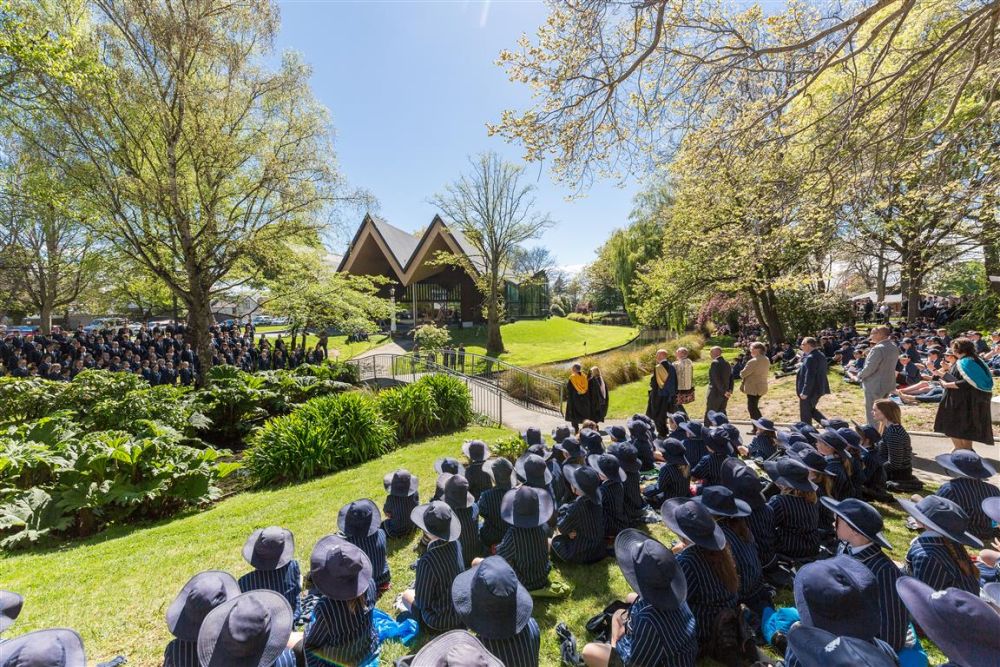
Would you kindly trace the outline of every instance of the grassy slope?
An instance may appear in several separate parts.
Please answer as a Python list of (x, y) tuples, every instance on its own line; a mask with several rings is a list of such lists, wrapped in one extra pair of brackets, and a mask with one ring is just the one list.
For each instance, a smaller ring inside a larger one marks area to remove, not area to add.
[[(545, 320), (523, 320), (502, 326), (501, 331), (506, 352), (500, 357), (506, 362), (521, 366), (533, 366), (559, 360), (571, 358), (612, 348), (626, 343), (638, 333), (633, 327), (606, 326), (574, 322), (563, 318), (550, 318)], [(485, 327), (452, 330), (452, 339), (455, 344), (463, 343), (469, 353), (485, 354)]]

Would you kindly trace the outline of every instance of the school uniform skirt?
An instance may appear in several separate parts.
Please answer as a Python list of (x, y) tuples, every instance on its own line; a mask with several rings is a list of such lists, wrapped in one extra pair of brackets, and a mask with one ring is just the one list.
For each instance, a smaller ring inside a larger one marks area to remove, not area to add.
[(962, 382), (956, 389), (946, 389), (944, 397), (938, 408), (933, 430), (947, 436), (992, 445), (994, 441), (991, 422), (991, 394), (974, 388), (966, 382)]

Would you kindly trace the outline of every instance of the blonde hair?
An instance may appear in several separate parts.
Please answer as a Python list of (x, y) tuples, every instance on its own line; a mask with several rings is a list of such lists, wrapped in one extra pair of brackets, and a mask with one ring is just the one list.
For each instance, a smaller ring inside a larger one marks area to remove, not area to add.
[(591, 367), (590, 372), (591, 377), (602, 378), (602, 376), (600, 368), (596, 366), (592, 366), (594, 367)]
[(678, 347), (675, 353), (678, 358), (687, 358), (689, 355), (689, 350), (685, 347)]
[(888, 422), (897, 424), (901, 423), (901, 410), (898, 404), (890, 399), (879, 399), (874, 401), (873, 408), (877, 408), (886, 418)]

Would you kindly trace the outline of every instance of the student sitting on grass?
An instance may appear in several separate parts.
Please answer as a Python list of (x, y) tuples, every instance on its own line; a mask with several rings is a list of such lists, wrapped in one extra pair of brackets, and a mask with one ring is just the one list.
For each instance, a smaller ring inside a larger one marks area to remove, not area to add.
[(574, 500), (559, 507), (557, 522), (558, 534), (553, 537), (551, 543), (552, 554), (567, 562), (587, 564), (603, 560), (606, 556), (604, 520), (600, 488), (600, 479), (597, 471), (586, 466), (568, 465), (562, 468), (566, 479), (574, 494)]
[(744, 502), (750, 507), (750, 513), (745, 520), (755, 546), (762, 569), (766, 572), (775, 565), (775, 538), (773, 509), (768, 503), (762, 492), (761, 480), (755, 471), (737, 458), (731, 458), (722, 468), (722, 485), (732, 491), (735, 498)]
[(862, 481), (862, 499), (884, 502), (895, 502), (893, 498), (886, 487), (887, 477), (884, 464), (878, 454), (877, 446), (882, 436), (876, 427), (865, 424), (856, 427), (856, 431), (860, 437), (859, 447), (861, 451), (859, 460), (863, 468)]
[(1000, 489), (986, 480), (996, 474), (995, 468), (972, 450), (956, 450), (950, 453), (938, 455), (935, 459), (941, 466), (958, 475), (941, 486), (936, 494), (957, 504), (969, 517), (969, 532), (985, 542), (993, 539), (998, 535), (991, 519), (983, 512), (982, 505), (987, 498), (1000, 497)]
[(639, 471), (641, 465), (635, 447), (628, 443), (620, 443), (609, 448), (608, 454), (613, 456), (618, 460), (620, 469), (625, 473), (625, 481), (623, 481), (625, 514), (630, 527), (638, 527), (644, 524), (644, 517), (648, 507), (641, 492)]
[[(87, 665), (82, 638), (73, 630), (61, 628), (54, 628), (35, 631), (4, 641), (0, 650), (0, 667), (83, 667)], [(198, 667), (197, 653), (194, 654), (194, 663), (185, 663)]]
[(636, 449), (642, 471), (651, 471), (655, 469), (655, 449), (653, 443), (653, 436), (655, 433), (655, 426), (651, 426), (647, 421), (640, 419), (634, 419), (628, 422), (628, 428), (630, 435), (629, 441)]
[(203, 621), (209, 612), (216, 607), (241, 594), (238, 583), (229, 573), (218, 571), (206, 571), (197, 574), (188, 581), (168, 608), (166, 614), (167, 627), (175, 638), (167, 644), (164, 655), (164, 667), (188, 667), (199, 664), (197, 646), (198, 635)]
[(464, 475), (465, 471), (464, 465), (456, 459), (449, 457), (445, 457), (435, 461), (434, 466), (435, 471), (438, 475), (435, 486), (435, 493), (431, 500), (443, 500), (444, 486), (447, 480), (446, 475)]
[(755, 429), (754, 436), (747, 447), (740, 447), (740, 454), (745, 457), (762, 460), (767, 460), (774, 456), (777, 451), (777, 439), (776, 428), (772, 420), (764, 418), (751, 421)]
[(292, 630), (292, 611), (286, 599), (281, 595), (269, 590), (255, 590), (238, 596), (214, 608), (203, 621), (198, 638), (198, 653), (201, 667), (213, 667), (227, 665), (246, 667), (296, 667), (296, 658), (292, 650), (287, 648)]
[(772, 481), (779, 490), (779, 494), (771, 497), (766, 504), (772, 508), (775, 539), (774, 545), (775, 553), (792, 559), (814, 558), (818, 554), (820, 539), (818, 530), (819, 514), (816, 484), (809, 479), (809, 469), (797, 459), (786, 457), (773, 461), (765, 462), (764, 467)]
[(601, 492), (605, 532), (606, 537), (612, 539), (622, 530), (630, 526), (624, 504), (624, 488), (623, 483), (626, 477), (615, 457), (605, 454), (601, 455), (592, 455), (588, 457), (588, 465), (597, 471), (602, 479)]
[(708, 452), (704, 443), (704, 438), (707, 432), (700, 423), (694, 420), (681, 422), (679, 426), (683, 433), (682, 441), (686, 449), (686, 457), (690, 466), (693, 468)]
[(255, 530), (244, 544), (241, 556), (255, 569), (241, 577), (238, 581), (239, 588), (244, 593), (256, 590), (270, 590), (282, 595), (288, 602), (293, 612), (293, 623), (298, 621), (301, 611), (302, 578), (299, 563), (294, 557), (294, 538), (291, 531), (275, 526)]
[(385, 519), (382, 526), (388, 537), (395, 538), (408, 537), (417, 527), (410, 518), (412, 512), (419, 504), (418, 478), (405, 469), (400, 469), (386, 475), (383, 480), (387, 495), (383, 508)]
[(461, 531), (461, 524), (448, 505), (438, 500), (419, 506), (412, 511), (411, 518), (423, 531), (429, 542), (427, 549), (417, 560), (414, 589), (408, 589), (401, 595), (401, 603), (410, 617), (415, 618), (422, 626), (433, 632), (441, 632), (462, 627), (462, 623), (454, 609), (451, 597), (451, 583), (459, 573), (465, 570), (461, 547), (458, 541)]
[(469, 491), (477, 502), (483, 492), (492, 486), (492, 479), (484, 469), (484, 465), (490, 455), (489, 447), (479, 439), (462, 443), (462, 451), (469, 460), (465, 470), (464, 476), (469, 482)]
[(900, 423), (901, 417), (900, 406), (890, 399), (879, 399), (874, 402), (872, 412), (874, 419), (879, 423), (881, 430), (881, 439), (877, 447), (878, 454), (885, 467), (887, 478), (889, 482), (912, 482), (914, 478), (912, 472), (912, 447), (909, 435)]
[(486, 469), (490, 475), (494, 485), (482, 493), (478, 502), (479, 514), (482, 520), (479, 530), (480, 541), (485, 553), (492, 553), (496, 546), (503, 538), (509, 526), (501, 518), (501, 502), (504, 495), (514, 486), (515, 482), (513, 465), (505, 458), (497, 458), (487, 463)]
[(362, 550), (339, 536), (331, 535), (320, 539), (310, 556), (310, 579), (321, 596), (304, 633), (303, 644), (307, 667), (321, 667), (332, 663), (365, 666), (378, 664), (379, 643), (373, 617), (377, 594), (371, 563)]
[(710, 486), (719, 484), (721, 480), (721, 467), (733, 452), (731, 442), (725, 430), (720, 427), (709, 430), (704, 437), (704, 442), (707, 452), (690, 470), (691, 479), (700, 480), (702, 486)]
[(546, 525), (554, 511), (552, 499), (543, 491), (523, 485), (506, 493), (501, 504), (501, 516), (510, 527), (496, 550), (497, 556), (502, 556), (517, 574), (518, 580), (530, 591), (548, 587), (551, 564), (548, 553), (548, 542)]
[(922, 533), (912, 541), (906, 556), (904, 568), (905, 573), (918, 579), (936, 590), (942, 590), (953, 587), (978, 595), (980, 590), (978, 571), (966, 551), (965, 545), (982, 549), (983, 543), (968, 531), (968, 517), (958, 505), (947, 499), (932, 495), (914, 503), (905, 499), (899, 499), (900, 505), (915, 521)]
[(387, 557), (387, 536), (380, 526), (381, 520), (377, 507), (371, 500), (361, 499), (344, 506), (338, 513), (338, 529), (345, 539), (362, 550), (368, 558), (372, 566), (374, 581), (379, 594), (388, 590), (391, 584), (391, 577)]
[(443, 498), (459, 521), (461, 526), (461, 534), (459, 538), (465, 567), (469, 566), (473, 560), (482, 554), (482, 547), (479, 537), (478, 514), (478, 508), (472, 495), (469, 491), (469, 484), (463, 475), (448, 475), (445, 482)]
[(666, 499), (681, 497), (686, 498), (690, 496), (690, 475), (684, 445), (676, 438), (668, 438), (656, 441), (657, 455), (663, 462), (658, 471), (657, 482), (646, 487), (643, 491), (644, 496), (651, 507), (658, 509)]
[(842, 500), (855, 496), (855, 489), (852, 479), (852, 461), (848, 449), (848, 442), (836, 431), (828, 427), (816, 436), (816, 449), (826, 460), (826, 472), (833, 477), (830, 495), (837, 500)]

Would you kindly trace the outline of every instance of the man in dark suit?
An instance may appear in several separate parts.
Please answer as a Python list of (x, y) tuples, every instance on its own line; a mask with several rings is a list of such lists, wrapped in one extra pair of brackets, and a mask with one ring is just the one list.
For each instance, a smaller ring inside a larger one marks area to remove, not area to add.
[(733, 382), (732, 366), (722, 357), (722, 348), (715, 346), (710, 351), (711, 362), (709, 373), (709, 387), (706, 402), (706, 411), (726, 412), (729, 398), (732, 396)]
[(677, 384), (677, 373), (673, 365), (668, 359), (668, 352), (662, 349), (656, 352), (656, 365), (650, 379), (650, 386), (646, 414), (654, 421), (659, 438), (666, 437), (668, 432), (667, 425), (667, 415), (673, 412), (676, 408)]
[(821, 397), (830, 393), (827, 375), (828, 369), (828, 361), (821, 351), (817, 349), (817, 342), (815, 338), (808, 337), (803, 339), (801, 346), (803, 356), (796, 377), (796, 392), (799, 398), (800, 420), (808, 424), (814, 420), (818, 422), (826, 417), (816, 408)]

